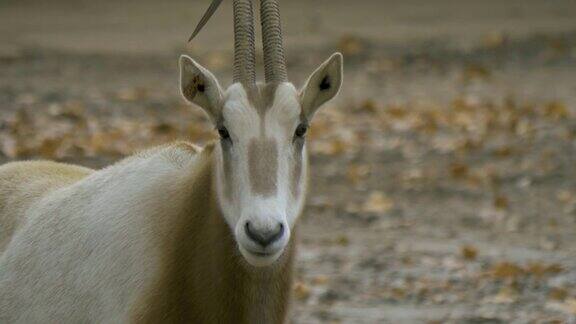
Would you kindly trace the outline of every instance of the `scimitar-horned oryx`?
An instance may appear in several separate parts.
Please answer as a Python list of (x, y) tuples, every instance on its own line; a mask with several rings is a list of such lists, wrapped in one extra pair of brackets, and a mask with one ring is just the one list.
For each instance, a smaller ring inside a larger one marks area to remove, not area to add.
[(0, 167), (0, 323), (285, 323), (292, 281), (296, 226), (305, 199), (307, 173), (306, 132), (317, 109), (336, 95), (342, 83), (342, 56), (336, 53), (314, 71), (302, 89), (298, 90), (288, 81), (277, 0), (261, 0), (261, 11), (266, 83), (256, 83), (253, 8), (250, 0), (233, 0), (235, 41), (233, 84), (224, 91), (213, 74), (186, 55), (180, 57), (181, 92), (186, 100), (202, 108), (218, 130), (221, 139), (201, 149), (185, 141), (154, 148), (127, 158), (109, 167), (96, 171), (83, 167), (45, 161), (9, 163)]

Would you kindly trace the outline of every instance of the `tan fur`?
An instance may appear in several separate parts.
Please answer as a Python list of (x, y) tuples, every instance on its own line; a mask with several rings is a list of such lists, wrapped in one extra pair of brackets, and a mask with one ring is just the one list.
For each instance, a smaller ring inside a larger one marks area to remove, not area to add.
[(193, 182), (188, 184), (189, 188), (183, 188), (182, 192), (186, 192), (188, 196), (186, 200), (190, 202), (173, 220), (161, 222), (169, 225), (158, 238), (157, 244), (161, 247), (162, 253), (161, 267), (157, 277), (134, 307), (133, 323), (284, 323), (289, 298), (294, 250), (292, 245), (287, 250), (283, 258), (272, 267), (264, 269), (255, 268), (247, 264), (237, 250), (233, 236), (218, 207), (215, 196), (212, 169), (212, 145), (203, 152), (197, 163)]
[(4, 250), (15, 232), (25, 220), (25, 213), (28, 208), (48, 193), (57, 189), (67, 186), (76, 182), (91, 174), (93, 170), (87, 168), (61, 163), (57, 163), (49, 161), (29, 161), (25, 162), (16, 162), (5, 164), (0, 167), (0, 255)]
[[(213, 176), (214, 146), (210, 145), (202, 151), (192, 144), (181, 142), (173, 144), (161, 146), (136, 154), (100, 172), (159, 157), (177, 168), (183, 168), (182, 177), (173, 181), (168, 194), (171, 206), (152, 210), (145, 227), (154, 229), (150, 241), (149, 256), (143, 254), (141, 259), (149, 259), (147, 281), (140, 283), (141, 288), (134, 297), (129, 299), (127, 312), (131, 322), (138, 323), (284, 323), (289, 302), (295, 244), (293, 238), (281, 258), (272, 267), (256, 268), (248, 264), (239, 253), (232, 232), (221, 213), (217, 203)], [(66, 188), (92, 174), (93, 170), (75, 166), (51, 162), (15, 162), (0, 167), (0, 234), (1, 250), (9, 246), (10, 238), (17, 232), (27, 213), (37, 201), (62, 188)], [(190, 170), (186, 171), (191, 159), (195, 159)]]

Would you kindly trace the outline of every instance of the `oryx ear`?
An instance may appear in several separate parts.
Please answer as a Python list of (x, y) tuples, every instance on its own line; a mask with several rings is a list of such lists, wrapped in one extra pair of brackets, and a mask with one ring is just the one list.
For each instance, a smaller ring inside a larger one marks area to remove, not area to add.
[(316, 111), (325, 103), (335, 97), (341, 88), (343, 76), (343, 58), (341, 53), (335, 53), (317, 69), (312, 74), (301, 91), (300, 98), (302, 106), (303, 112), (307, 119), (311, 119)]
[(180, 87), (182, 95), (186, 100), (199, 106), (208, 114), (211, 120), (215, 123), (220, 119), (221, 109), (223, 102), (223, 92), (215, 76), (209, 71), (196, 62), (191, 57), (182, 54), (179, 61), (180, 65)]

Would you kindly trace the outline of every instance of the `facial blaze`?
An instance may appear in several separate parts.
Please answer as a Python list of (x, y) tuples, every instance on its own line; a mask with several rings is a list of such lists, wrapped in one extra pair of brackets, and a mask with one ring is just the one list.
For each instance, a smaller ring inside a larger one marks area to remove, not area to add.
[(291, 85), (283, 84), (270, 91), (270, 87), (260, 88), (249, 95), (241, 85), (231, 87), (227, 93), (223, 107), (220, 127), (225, 128), (230, 135), (222, 139), (217, 151), (217, 185), (218, 197), (224, 216), (234, 233), (241, 253), (251, 265), (267, 265), (276, 260), (283, 252), (290, 239), (291, 231), (301, 209), (303, 190), (303, 174), (306, 167), (305, 143), (302, 137), (294, 139), (294, 132), (301, 122), (301, 108), (297, 99), (297, 90)]

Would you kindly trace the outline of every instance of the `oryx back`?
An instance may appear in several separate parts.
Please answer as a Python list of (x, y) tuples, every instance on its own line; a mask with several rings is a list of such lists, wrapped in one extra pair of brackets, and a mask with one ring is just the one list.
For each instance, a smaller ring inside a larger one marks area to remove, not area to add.
[(17, 230), (26, 220), (26, 212), (29, 207), (40, 200), (43, 197), (58, 189), (72, 184), (84, 178), (94, 171), (87, 168), (61, 163), (57, 163), (48, 161), (29, 161), (25, 162), (15, 162), (6, 164), (0, 167), (0, 256)]

